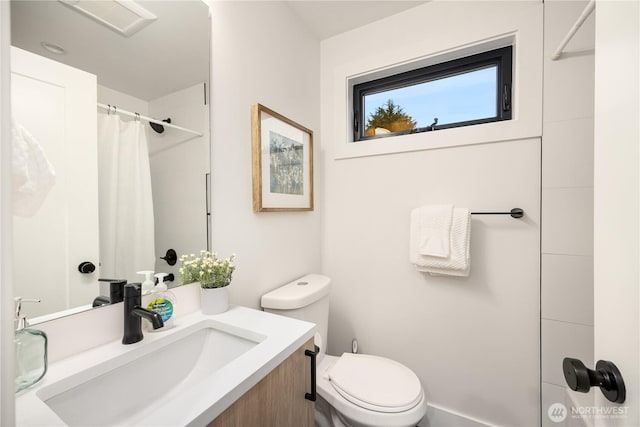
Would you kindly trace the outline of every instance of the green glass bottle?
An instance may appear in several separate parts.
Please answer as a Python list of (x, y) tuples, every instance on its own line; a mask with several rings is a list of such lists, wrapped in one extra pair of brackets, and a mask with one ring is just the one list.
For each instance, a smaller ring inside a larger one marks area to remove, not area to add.
[(42, 379), (46, 373), (47, 369), (47, 346), (48, 340), (46, 335), (43, 331), (27, 328), (27, 322), (25, 317), (20, 314), (22, 302), (40, 302), (40, 300), (31, 300), (15, 297), (15, 335), (14, 339), (15, 355), (15, 391), (18, 392), (29, 387)]

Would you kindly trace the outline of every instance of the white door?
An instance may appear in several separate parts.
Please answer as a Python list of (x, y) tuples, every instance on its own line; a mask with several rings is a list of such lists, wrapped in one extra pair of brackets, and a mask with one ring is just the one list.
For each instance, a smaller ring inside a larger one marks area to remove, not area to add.
[[(14, 295), (26, 298), (39, 298), (43, 303), (23, 305), (24, 313), (30, 318), (91, 303), (99, 291), (97, 282), (99, 257), (98, 222), (96, 76), (20, 49), (11, 47), (12, 113), (15, 122), (31, 134), (41, 147), (56, 172), (56, 181), (40, 208), (32, 217), (14, 216), (14, 271)], [(97, 268), (93, 274), (81, 274), (77, 267), (84, 261), (92, 262)]]
[(640, 426), (640, 208), (640, 92), (640, 2), (635, 1), (597, 1), (596, 8), (595, 74), (595, 103), (594, 244), (595, 360), (612, 361), (619, 369), (626, 384), (626, 400), (620, 404), (610, 403), (599, 390), (595, 391), (596, 399), (592, 417), (594, 426)]

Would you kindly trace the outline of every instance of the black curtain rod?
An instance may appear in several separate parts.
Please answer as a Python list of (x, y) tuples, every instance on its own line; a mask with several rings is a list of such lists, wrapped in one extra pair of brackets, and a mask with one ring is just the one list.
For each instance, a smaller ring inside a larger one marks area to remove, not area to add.
[(514, 208), (507, 212), (471, 212), (471, 215), (509, 215), (513, 218), (514, 218), (518, 219), (523, 217), (524, 215), (524, 210), (520, 208)]

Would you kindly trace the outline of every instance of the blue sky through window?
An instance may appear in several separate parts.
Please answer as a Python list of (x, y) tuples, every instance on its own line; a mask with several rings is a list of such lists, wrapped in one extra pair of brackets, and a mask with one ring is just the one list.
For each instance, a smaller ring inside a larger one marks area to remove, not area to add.
[(365, 125), (368, 121), (371, 113), (391, 99), (397, 105), (403, 108), (404, 112), (415, 120), (418, 128), (431, 125), (437, 116), (439, 125), (495, 117), (497, 113), (496, 87), (497, 83), (497, 71), (498, 67), (494, 65), (489, 67), (401, 88), (368, 95), (364, 96)]

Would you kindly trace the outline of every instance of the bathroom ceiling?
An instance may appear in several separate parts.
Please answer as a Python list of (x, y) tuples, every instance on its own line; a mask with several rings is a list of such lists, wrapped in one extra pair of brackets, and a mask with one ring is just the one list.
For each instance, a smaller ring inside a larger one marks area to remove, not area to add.
[[(208, 81), (209, 59), (209, 31), (208, 6), (200, 0), (162, 1), (140, 1), (139, 3), (159, 18), (138, 33), (125, 37), (66, 6), (59, 1), (11, 0), (12, 44), (27, 50), (97, 75), (99, 84), (126, 93), (144, 100), (150, 100), (203, 81)], [(347, 31), (421, 4), (426, 1), (316, 1), (296, 0), (285, 2), (299, 18), (319, 40)], [(63, 47), (67, 51), (62, 56), (47, 51), (41, 45), (42, 41)]]
[(428, 1), (374, 1), (360, 0), (352, 1), (318, 0), (314, 1), (302, 0), (294, 0), (286, 2), (293, 11), (310, 30), (314, 34), (321, 40), (362, 26), (427, 2)]
[[(12, 44), (24, 49), (97, 75), (99, 84), (131, 95), (144, 100), (151, 100), (209, 79), (209, 41), (210, 35), (207, 5), (201, 1), (144, 1), (138, 2), (158, 18), (136, 34), (126, 37), (93, 20), (58, 1), (11, 0)], [(44, 41), (63, 47), (67, 53), (58, 56), (47, 51), (39, 44)]]

